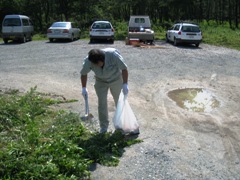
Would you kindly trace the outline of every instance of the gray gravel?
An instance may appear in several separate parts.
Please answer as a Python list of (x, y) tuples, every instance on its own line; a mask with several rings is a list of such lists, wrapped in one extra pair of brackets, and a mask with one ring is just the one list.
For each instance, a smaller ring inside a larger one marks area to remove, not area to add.
[[(129, 67), (129, 102), (139, 122), (141, 133), (138, 138), (143, 140), (143, 142), (125, 149), (119, 165), (115, 167), (108, 167), (97, 165), (92, 172), (92, 179), (106, 180), (157, 179), (240, 179), (240, 99), (240, 51), (203, 44), (198, 48), (189, 45), (176, 47), (161, 41), (156, 42), (157, 48), (145, 48), (128, 46), (122, 41), (117, 41), (113, 44), (102, 43), (90, 44), (85, 40), (80, 40), (69, 43), (65, 42), (49, 43), (45, 41), (34, 41), (23, 44), (17, 44), (11, 43), (7, 45), (0, 44), (0, 90), (7, 89), (18, 89), (24, 93), (36, 85), (38, 91), (61, 95), (68, 99), (79, 99), (79, 102), (60, 106), (78, 113), (84, 113), (84, 103), (81, 93), (79, 74), (83, 59), (91, 48), (115, 47), (120, 51)], [(220, 102), (220, 107), (209, 113), (199, 113), (187, 111), (177, 106), (167, 95), (169, 91), (180, 88), (205, 88), (212, 92)], [(89, 76), (88, 87), (90, 102), (90, 111), (95, 117), (95, 128), (98, 129), (97, 116), (97, 100), (93, 87), (94, 80), (92, 72)], [(109, 95), (109, 114), (111, 119), (115, 111), (113, 100)], [(110, 131), (114, 129), (111, 126)]]

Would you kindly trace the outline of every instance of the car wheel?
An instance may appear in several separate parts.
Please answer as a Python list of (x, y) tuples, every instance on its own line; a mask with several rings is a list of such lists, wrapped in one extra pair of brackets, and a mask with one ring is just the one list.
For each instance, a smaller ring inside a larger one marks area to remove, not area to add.
[(195, 46), (198, 47), (199, 47), (199, 43), (196, 43)]
[(177, 40), (178, 39), (174, 38), (174, 46), (177, 46), (178, 45)]
[(24, 36), (21, 40), (22, 43), (25, 43), (26, 41), (26, 37)]
[(52, 42), (53, 42), (53, 38), (49, 38), (49, 41)]
[(8, 43), (8, 39), (3, 39), (4, 43), (7, 44)]
[(167, 34), (166, 35), (166, 42), (170, 42), (169, 41)]
[(70, 41), (73, 42), (74, 40), (74, 34), (72, 34)]

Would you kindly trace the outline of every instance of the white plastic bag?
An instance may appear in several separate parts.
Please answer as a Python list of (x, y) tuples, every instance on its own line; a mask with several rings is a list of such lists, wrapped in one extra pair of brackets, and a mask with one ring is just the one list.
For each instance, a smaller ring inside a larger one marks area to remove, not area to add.
[(125, 134), (138, 134), (139, 132), (139, 125), (135, 116), (128, 102), (127, 97), (128, 96), (124, 95), (123, 94), (121, 91), (119, 98), (115, 114), (113, 118), (113, 123), (116, 130), (120, 130)]

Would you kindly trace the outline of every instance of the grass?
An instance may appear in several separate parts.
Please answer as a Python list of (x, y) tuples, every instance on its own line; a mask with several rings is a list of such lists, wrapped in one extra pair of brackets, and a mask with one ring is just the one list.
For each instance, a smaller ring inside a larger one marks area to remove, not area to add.
[(33, 40), (37, 41), (42, 40), (48, 40), (47, 36), (45, 35), (47, 34), (36, 34), (33, 36)]
[(4, 92), (0, 91), (0, 117), (1, 121), (0, 128), (0, 179), (86, 179), (90, 179), (90, 165), (94, 163), (98, 163), (109, 166), (117, 166), (120, 158), (124, 152), (124, 148), (133, 144), (141, 142), (141, 140), (132, 139), (128, 139), (119, 132), (113, 133), (100, 134), (96, 132), (92, 132), (84, 126), (80, 119), (79, 114), (62, 110), (55, 111), (50, 107), (55, 104), (71, 102), (75, 100), (58, 100), (50, 99), (48, 95), (37, 92), (35, 87), (25, 94), (21, 95), (18, 91), (14, 90)]
[(219, 25), (215, 22), (211, 21), (209, 22), (203, 21), (200, 25), (200, 27), (203, 33), (203, 42), (208, 44), (230, 48), (240, 50), (240, 29), (231, 29), (228, 23), (222, 24), (224, 25)]

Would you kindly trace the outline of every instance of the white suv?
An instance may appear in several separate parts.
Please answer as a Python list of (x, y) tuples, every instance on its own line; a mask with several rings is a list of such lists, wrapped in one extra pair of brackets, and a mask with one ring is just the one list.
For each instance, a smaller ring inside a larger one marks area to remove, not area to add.
[(112, 43), (114, 43), (114, 29), (112, 25), (109, 21), (96, 21), (91, 25), (89, 34), (90, 36), (90, 42), (93, 42), (95, 40), (99, 40), (103, 39), (104, 40), (108, 40)]
[(195, 44), (197, 48), (202, 40), (202, 34), (200, 29), (198, 25), (190, 23), (178, 23), (176, 24), (175, 24), (167, 31), (166, 36), (166, 41), (169, 42), (169, 41), (173, 42), (176, 47), (179, 43), (182, 43)]

